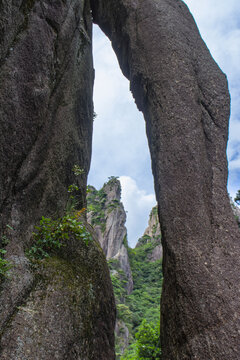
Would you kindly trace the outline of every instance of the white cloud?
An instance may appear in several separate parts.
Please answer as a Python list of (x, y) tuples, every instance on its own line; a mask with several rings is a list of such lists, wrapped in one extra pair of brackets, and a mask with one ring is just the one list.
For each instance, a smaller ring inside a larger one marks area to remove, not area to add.
[(147, 194), (145, 190), (139, 188), (137, 182), (132, 178), (128, 176), (121, 176), (119, 179), (121, 183), (122, 191), (122, 200), (124, 207), (127, 212), (128, 241), (131, 246), (134, 246), (136, 242), (143, 234), (147, 226), (149, 215), (152, 208), (156, 203), (155, 194), (151, 193)]
[(103, 33), (95, 27), (94, 34), (95, 38), (94, 45), (94, 53), (96, 74), (95, 75), (94, 106), (97, 117), (94, 122), (93, 141), (93, 151), (91, 169), (89, 176), (89, 183), (100, 188), (109, 176), (119, 176), (126, 174), (134, 178), (139, 179), (139, 184), (149, 191), (153, 191), (153, 180), (151, 170), (151, 164), (145, 129), (145, 122), (142, 114), (138, 111), (131, 94), (129, 90), (129, 81), (122, 74), (112, 49), (109, 41)]
[[(240, 155), (239, 153), (238, 157), (233, 160), (232, 159), (229, 163), (229, 169), (232, 170), (240, 170)], [(240, 187), (240, 184), (239, 185)]]

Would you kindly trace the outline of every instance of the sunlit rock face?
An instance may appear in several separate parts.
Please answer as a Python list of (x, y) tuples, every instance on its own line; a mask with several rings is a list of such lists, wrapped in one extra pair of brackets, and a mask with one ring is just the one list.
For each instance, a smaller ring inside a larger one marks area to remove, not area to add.
[(232, 214), (226, 189), (227, 177), (226, 145), (228, 136), (229, 96), (226, 78), (212, 58), (198, 31), (195, 23), (185, 4), (179, 0), (148, 0), (144, 1), (114, 0), (92, 0), (93, 18), (111, 40), (123, 73), (130, 81), (130, 87), (138, 107), (144, 114), (151, 156), (162, 233), (164, 282), (161, 309), (161, 341), (164, 360), (201, 359), (238, 359), (240, 351), (239, 337), (240, 320), (237, 315), (240, 311), (239, 290), (240, 252), (239, 230)]
[(148, 226), (145, 231), (142, 238), (140, 238), (136, 246), (141, 243), (146, 242), (151, 242), (156, 245), (155, 246), (152, 252), (148, 255), (149, 260), (155, 262), (153, 261), (160, 260), (162, 257), (161, 232), (160, 225), (160, 223), (159, 223), (157, 206), (155, 206), (152, 210), (149, 216)]
[(118, 261), (120, 268), (124, 271), (127, 281), (127, 291), (129, 295), (133, 287), (133, 283), (127, 248), (127, 230), (125, 225), (126, 221), (126, 213), (122, 203), (121, 202), (121, 188), (120, 181), (116, 178), (112, 177), (108, 182), (104, 184), (102, 188), (98, 191), (93, 187), (89, 187), (89, 192), (87, 197), (88, 207), (88, 212), (87, 221), (93, 226), (99, 242), (107, 259), (113, 259)]
[[(0, 312), (0, 359), (43, 359), (114, 359), (115, 306), (109, 273), (104, 256), (96, 240), (92, 241), (87, 247), (72, 235), (63, 250), (46, 260), (42, 260), (33, 267), (25, 255), (25, 250), (29, 247), (34, 226), (38, 224), (42, 216), (58, 218), (65, 212), (69, 195), (67, 189), (70, 184), (76, 183), (80, 188), (77, 205), (79, 209), (85, 206), (86, 179), (90, 164), (93, 114), (92, 95), (93, 78), (91, 34), (92, 30), (91, 12), (88, 0), (45, 1), (0, 1), (0, 185), (0, 247), (6, 249), (5, 257), (12, 265), (8, 279), (1, 275)], [(75, 178), (72, 169), (76, 163), (81, 170), (81, 176)]]

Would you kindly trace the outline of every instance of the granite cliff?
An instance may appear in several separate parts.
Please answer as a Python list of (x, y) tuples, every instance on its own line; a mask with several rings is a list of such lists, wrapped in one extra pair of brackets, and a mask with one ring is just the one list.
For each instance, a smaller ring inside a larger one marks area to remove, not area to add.
[[(68, 198), (67, 188), (76, 181), (71, 170), (76, 163), (83, 172), (76, 180), (78, 188), (77, 210), (86, 206), (86, 178), (90, 166), (93, 110), (92, 101), (93, 72), (91, 41), (92, 18), (111, 40), (123, 73), (130, 81), (130, 87), (138, 107), (144, 114), (152, 164), (162, 234), (164, 283), (161, 304), (161, 340), (164, 360), (201, 359), (239, 359), (240, 347), (239, 341), (240, 321), (239, 285), (240, 253), (239, 229), (232, 213), (226, 189), (227, 177), (226, 145), (228, 136), (229, 96), (226, 78), (212, 58), (186, 5), (180, 0), (90, 0), (55, 1), (45, 0), (2, 0), (0, 5), (0, 211), (1, 263), (11, 262), (11, 277), (1, 277), (0, 355), (2, 359), (26, 358), (35, 359), (114, 359), (114, 305), (109, 275), (101, 249), (96, 241), (91, 242), (88, 253), (83, 245), (76, 242), (72, 233), (67, 252), (59, 251), (51, 260), (44, 260), (34, 271), (25, 251), (31, 246), (33, 226), (38, 224), (42, 216), (55, 218), (63, 216)], [(67, 261), (68, 266), (63, 272), (71, 275), (71, 281), (58, 280), (59, 266)], [(91, 285), (77, 277), (78, 272), (85, 274), (80, 264), (85, 264)], [(80, 309), (87, 304), (90, 322), (87, 326)], [(83, 296), (78, 297), (71, 285), (76, 282)], [(99, 264), (97, 279), (91, 253)], [(79, 262), (74, 255), (79, 253), (79, 258), (84, 255), (85, 263)], [(60, 299), (65, 299), (63, 306), (59, 306)], [(99, 291), (96, 303), (92, 300)], [(69, 335), (65, 339), (66, 326)]]
[[(78, 188), (76, 209), (80, 210), (86, 203), (86, 179), (90, 164), (93, 113), (92, 92), (94, 73), (92, 63), (92, 46), (91, 42), (92, 24), (89, 0), (45, 1), (0, 1), (0, 207), (0, 236), (1, 264), (4, 272), (4, 261), (11, 266), (8, 277), (1, 273), (0, 304), (0, 356), (1, 360), (20, 359), (37, 360), (62, 359), (114, 359), (115, 306), (109, 272), (104, 256), (93, 233), (88, 246), (76, 237), (76, 232), (69, 231), (69, 241), (63, 243), (64, 247), (55, 252), (49, 258), (33, 261), (26, 256), (26, 252), (33, 244), (32, 232), (42, 217), (58, 219), (65, 214), (69, 194), (68, 187), (75, 182)], [(80, 176), (75, 177), (72, 168), (77, 164), (82, 171)]]
[(150, 213), (148, 226), (143, 235), (138, 241), (135, 249), (131, 249), (128, 244), (127, 237), (127, 231), (125, 226), (126, 218), (126, 213), (121, 201), (121, 188), (120, 181), (115, 177), (110, 177), (100, 190), (96, 190), (93, 186), (88, 186), (87, 204), (88, 212), (87, 218), (89, 222), (93, 227), (99, 242), (107, 258), (114, 290), (117, 309), (117, 316), (115, 329), (116, 345), (116, 355), (118, 360), (121, 356), (135, 340), (134, 335), (143, 320), (151, 321), (156, 324), (160, 317), (160, 299), (162, 274), (161, 267), (162, 250), (160, 225), (158, 220), (157, 207), (154, 207)]
[(156, 244), (156, 245), (153, 250), (149, 255), (149, 259), (150, 261), (154, 261), (158, 260), (162, 258), (161, 234), (160, 223), (159, 223), (157, 206), (155, 206), (152, 210), (149, 216), (148, 226), (145, 231), (142, 238), (139, 239), (137, 244), (136, 246), (144, 242), (152, 242)]
[(125, 226), (126, 218), (126, 214), (123, 205), (120, 201), (121, 195), (121, 186), (119, 180), (112, 176), (109, 181), (103, 185), (103, 187), (98, 191), (93, 187), (89, 185), (88, 190), (87, 200), (88, 206), (88, 212), (87, 221), (93, 226), (99, 241), (107, 259), (115, 259), (126, 276), (127, 282), (126, 286), (127, 288), (127, 292), (130, 294), (132, 290), (133, 284), (132, 276), (127, 251), (127, 230)]
[(240, 351), (239, 337), (240, 321), (236, 316), (240, 311), (238, 276), (240, 269), (240, 237), (239, 230), (231, 210), (226, 189), (227, 181), (227, 168), (226, 151), (230, 102), (226, 77), (212, 58), (186, 5), (180, 0), (113, 1), (92, 0), (93, 19), (110, 39), (123, 73), (130, 81), (130, 87), (138, 108), (144, 114), (153, 170), (155, 189), (162, 232), (164, 281), (161, 302), (161, 341), (164, 360), (201, 359), (238, 359)]

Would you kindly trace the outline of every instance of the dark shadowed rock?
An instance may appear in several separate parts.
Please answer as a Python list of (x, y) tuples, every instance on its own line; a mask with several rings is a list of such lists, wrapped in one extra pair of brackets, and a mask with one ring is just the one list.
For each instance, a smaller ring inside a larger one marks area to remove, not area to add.
[[(73, 238), (67, 247), (67, 251), (45, 261), (34, 272), (24, 252), (29, 244), (34, 225), (38, 224), (42, 216), (59, 217), (65, 212), (68, 196), (67, 189), (70, 184), (77, 183), (80, 188), (77, 207), (81, 209), (85, 204), (86, 179), (90, 164), (93, 110), (92, 101), (93, 72), (92, 61), (91, 29), (92, 24), (89, 0), (43, 1), (28, 1), (22, 0), (10, 1), (2, 0), (0, 4), (0, 203), (0, 246), (6, 246), (7, 253), (5, 257), (12, 263), (11, 274), (9, 278), (1, 283), (0, 306), (0, 332), (1, 336), (0, 359), (46, 359), (114, 359), (114, 322), (115, 314), (112, 289), (104, 257), (97, 242), (92, 242), (88, 249), (84, 249)], [(75, 179), (72, 169), (75, 164), (85, 171)]]
[(103, 252), (95, 239), (86, 244), (80, 240), (71, 237), (66, 244), (56, 255), (35, 263), (34, 282), (23, 302), (20, 302), (9, 322), (4, 326), (0, 344), (2, 360), (16, 359), (43, 360), (57, 359), (106, 360), (115, 358), (113, 329), (115, 325), (115, 305), (109, 273)]
[[(28, 246), (33, 228), (42, 216), (60, 216), (66, 206), (68, 186), (75, 181), (72, 171), (73, 164), (78, 164), (84, 171), (77, 181), (81, 189), (78, 199), (79, 210), (85, 203), (85, 187), (91, 152), (92, 116), (92, 91), (93, 75), (91, 49), (91, 15), (88, 0), (44, 1), (2, 0), (0, 4), (0, 217), (1, 247), (8, 241), (7, 258), (13, 265), (10, 278), (1, 284), (0, 313), (1, 336), (0, 357), (4, 359), (93, 359), (114, 359), (113, 346), (114, 312), (109, 276), (98, 244), (93, 241), (86, 251), (72, 238), (66, 251), (41, 263), (34, 272), (24, 254), (24, 249)], [(227, 175), (226, 148), (228, 133), (229, 99), (226, 78), (211, 57), (186, 6), (179, 0), (91, 0), (94, 19), (111, 39), (123, 73), (129, 78), (137, 106), (145, 115), (153, 171), (162, 233), (164, 281), (162, 303), (162, 348), (164, 360), (208, 359), (238, 360), (240, 352), (239, 286), (240, 252), (239, 230), (231, 210), (226, 190)], [(41, 352), (35, 353), (37, 345)]]
[(226, 78), (212, 58), (200, 36), (195, 23), (185, 4), (179, 0), (118, 0), (91, 0), (94, 20), (111, 40), (123, 73), (130, 81), (130, 87), (139, 109), (144, 113), (151, 156), (157, 199), (160, 206), (159, 213), (162, 233), (164, 282), (161, 309), (161, 331), (163, 360), (204, 359), (239, 359), (240, 349), (239, 335), (240, 329), (239, 273), (240, 269), (240, 234), (231, 210), (226, 189), (227, 175), (226, 147), (228, 135), (229, 97)]

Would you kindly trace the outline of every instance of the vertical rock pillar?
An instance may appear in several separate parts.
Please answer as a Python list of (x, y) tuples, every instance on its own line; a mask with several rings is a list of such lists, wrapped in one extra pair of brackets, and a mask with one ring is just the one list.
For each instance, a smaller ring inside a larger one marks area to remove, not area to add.
[[(104, 255), (94, 238), (87, 245), (72, 233), (64, 245), (54, 256), (31, 263), (25, 255), (25, 251), (31, 244), (32, 232), (42, 216), (56, 219), (65, 213), (67, 200), (69, 196), (67, 189), (70, 184), (77, 183), (80, 189), (78, 205), (79, 210), (85, 205), (86, 179), (90, 164), (93, 114), (92, 91), (94, 74), (92, 63), (92, 45), (91, 40), (92, 22), (89, 0), (2, 0), (0, 4), (0, 249), (4, 246), (6, 250), (5, 259), (11, 263), (10, 277), (0, 275), (0, 360), (20, 359), (35, 360), (65, 359), (98, 360), (115, 359), (114, 347), (115, 306), (113, 292), (109, 272)], [(72, 169), (75, 164), (84, 170), (79, 179), (74, 177)]]
[(226, 189), (227, 175), (226, 147), (228, 135), (229, 106), (230, 102), (226, 78), (212, 58), (210, 53), (200, 36), (196, 25), (185, 4), (179, 0), (91, 0), (94, 20), (111, 40), (123, 73), (130, 81), (130, 87), (139, 110), (144, 113), (151, 157), (163, 239), (163, 261), (164, 281), (161, 308), (161, 336), (163, 360), (199, 359), (204, 360), (214, 359), (237, 360), (240, 354), (240, 305), (239, 282), (240, 260), (240, 234), (232, 214)]

